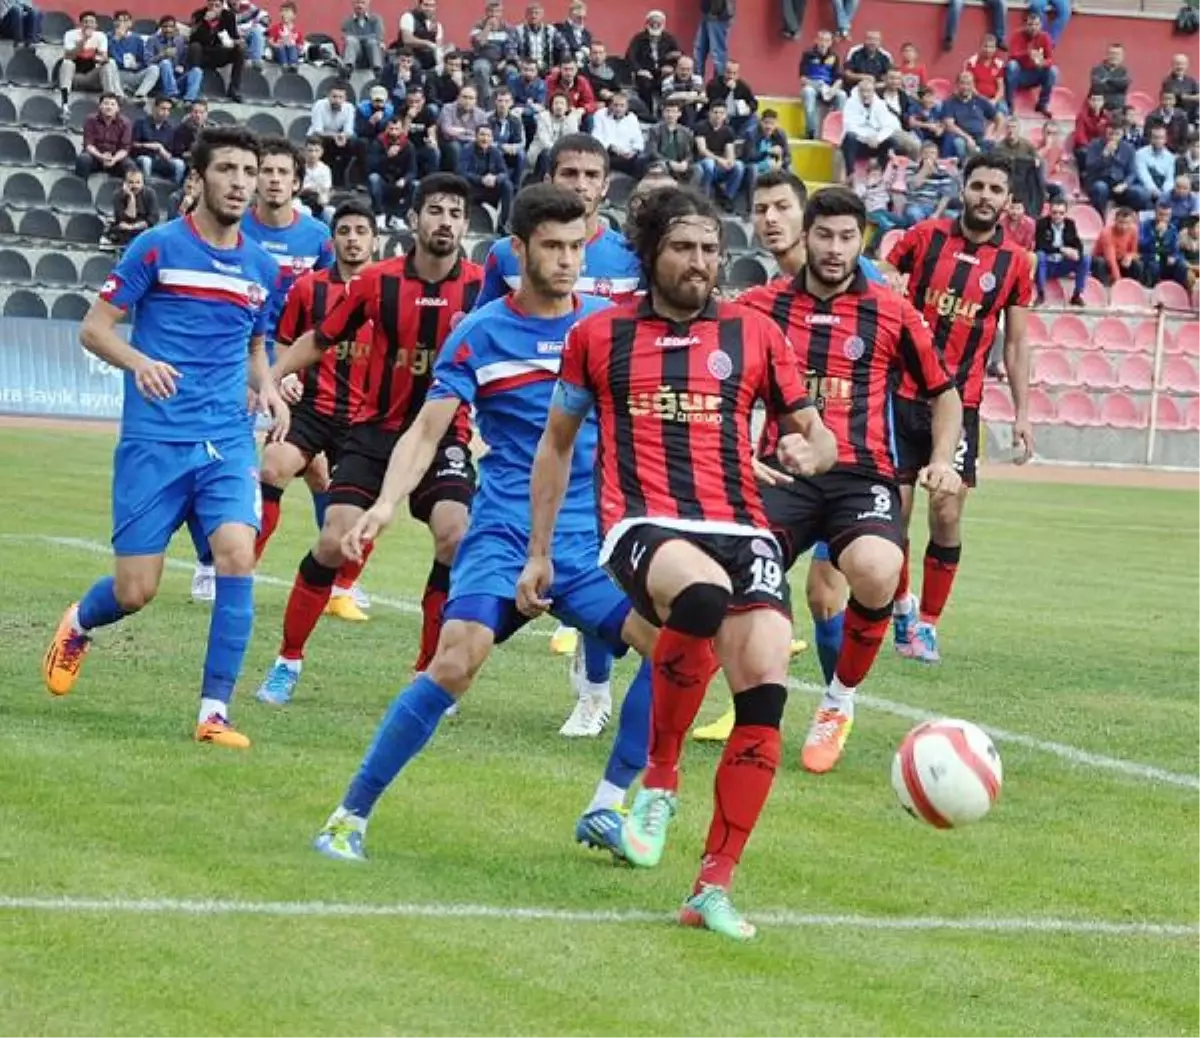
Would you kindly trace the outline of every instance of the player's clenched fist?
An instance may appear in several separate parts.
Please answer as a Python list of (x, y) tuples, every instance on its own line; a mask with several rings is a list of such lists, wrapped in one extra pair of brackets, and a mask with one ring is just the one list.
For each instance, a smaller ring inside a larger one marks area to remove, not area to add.
[(290, 426), (290, 409), (272, 382), (268, 383), (260, 392), (260, 404), (263, 411), (272, 419), (272, 426), (268, 436), (269, 442), (280, 442), (285, 438)]
[(176, 382), (183, 377), (181, 373), (168, 363), (143, 357), (133, 369), (135, 384), (142, 396), (151, 400), (166, 400), (176, 394)]
[(553, 563), (547, 556), (533, 556), (528, 559), (518, 581), (516, 589), (516, 603), (520, 612), (527, 617), (536, 618), (549, 610), (552, 603), (547, 594), (553, 582)]
[(369, 509), (361, 515), (355, 524), (344, 536), (342, 542), (343, 553), (350, 559), (356, 562), (363, 561), (366, 547), (375, 541), (378, 537), (391, 523), (394, 517), (394, 506), (380, 499)]
[(299, 377), (294, 374), (287, 374), (279, 383), (280, 392), (286, 402), (290, 405), (298, 404), (303, 397), (304, 389), (303, 383)]
[(932, 496), (955, 495), (959, 493), (962, 487), (962, 481), (960, 476), (951, 465), (935, 462), (920, 470), (918, 479), (920, 485), (926, 489)]
[(781, 436), (778, 446), (777, 454), (781, 464), (790, 472), (805, 477), (810, 477), (827, 470), (831, 463), (822, 450), (805, 436), (798, 433), (791, 433)]

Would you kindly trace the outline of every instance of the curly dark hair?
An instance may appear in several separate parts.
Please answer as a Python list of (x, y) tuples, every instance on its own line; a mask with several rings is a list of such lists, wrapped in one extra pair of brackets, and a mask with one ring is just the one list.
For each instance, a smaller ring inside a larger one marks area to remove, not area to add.
[(724, 246), (724, 230), (719, 211), (712, 200), (691, 187), (667, 186), (645, 195), (635, 209), (631, 208), (626, 230), (626, 236), (647, 278), (650, 279), (664, 239), (675, 223), (689, 217), (698, 217), (712, 221), (719, 233), (722, 247)]
[(210, 163), (214, 151), (229, 148), (249, 152), (261, 161), (262, 149), (259, 138), (249, 130), (238, 126), (219, 126), (205, 128), (197, 137), (191, 153), (191, 165), (202, 177)]

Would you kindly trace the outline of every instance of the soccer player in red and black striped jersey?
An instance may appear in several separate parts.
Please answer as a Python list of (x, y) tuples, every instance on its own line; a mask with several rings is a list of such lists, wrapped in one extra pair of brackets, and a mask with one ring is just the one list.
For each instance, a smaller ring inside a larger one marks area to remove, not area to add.
[(931, 454), (929, 409), (912, 378), (903, 378), (894, 397), (895, 429), (905, 533), (905, 557), (894, 605), (895, 644), (900, 654), (931, 663), (940, 660), (936, 625), (947, 602), (961, 557), (960, 522), (968, 488), (975, 485), (979, 435), (979, 410), (986, 365), (1001, 314), (1005, 319), (1005, 358), (1016, 416), (1013, 428), (1016, 464), (1027, 462), (1033, 452), (1033, 431), (1028, 415), (1029, 354), (1027, 344), (1027, 316), (1035, 291), (1033, 254), (1006, 239), (999, 222), (1011, 197), (1011, 166), (1007, 159), (985, 153), (972, 157), (964, 169), (963, 216), (924, 221), (907, 231), (887, 259), (902, 274), (908, 275), (907, 295), (932, 327), (935, 342), (963, 398), (963, 433), (954, 458), (964, 486), (957, 495), (932, 498), (919, 608), (909, 588), (907, 531), (913, 504), (912, 482)]
[[(933, 497), (957, 493), (961, 482), (952, 464), (961, 425), (961, 403), (950, 376), (941, 362), (924, 319), (907, 300), (887, 287), (869, 282), (858, 265), (866, 222), (866, 208), (851, 190), (832, 186), (812, 195), (805, 209), (806, 264), (792, 281), (779, 281), (741, 297), (745, 304), (771, 317), (788, 335), (809, 390), (838, 442), (837, 464), (825, 475), (766, 488), (763, 496), (772, 525), (784, 545), (787, 564), (819, 540), (828, 544), (830, 559), (846, 578), (850, 590), (842, 644), (828, 690), (820, 702), (802, 752), (803, 767), (818, 774), (829, 771), (839, 759), (854, 719), (854, 693), (874, 662), (887, 629), (895, 586), (903, 559), (899, 493), (891, 447), (890, 393), (895, 375), (909, 377), (930, 402), (932, 449), (918, 479)], [(768, 454), (776, 434), (769, 422), (763, 437)]]
[(728, 901), (733, 872), (768, 795), (778, 762), (792, 624), (781, 548), (769, 530), (753, 462), (751, 419), (756, 402), (763, 402), (785, 432), (780, 454), (796, 472), (822, 472), (834, 462), (836, 445), (807, 397), (786, 338), (767, 317), (713, 297), (722, 249), (721, 218), (710, 200), (686, 188), (648, 194), (631, 219), (631, 239), (650, 287), (647, 296), (588, 317), (568, 333), (559, 380), (531, 480), (532, 530), (517, 599), (523, 612), (545, 610), (552, 581), (551, 547), (578, 431), (594, 406), (600, 427), (596, 465), (602, 561), (642, 616), (661, 627), (653, 652), (652, 726), (648, 769), (621, 836), (626, 859), (642, 867), (658, 864), (664, 849), (667, 824), (675, 812), (681, 749), (713, 670), (713, 645), (734, 692), (736, 722), (717, 771), (715, 810), (698, 879), (681, 912), (681, 921), (746, 940), (755, 930)]
[[(470, 188), (464, 179), (451, 174), (434, 174), (420, 181), (413, 206), (416, 244), (408, 254), (369, 266), (335, 303), (315, 330), (303, 335), (277, 359), (274, 370), (278, 378), (319, 361), (324, 350), (351, 339), (369, 322), (373, 330), (366, 366), (363, 398), (340, 450), (331, 485), (331, 504), (317, 546), (302, 560), (287, 606), (280, 654), (257, 695), (267, 703), (289, 702), (300, 674), (305, 645), (329, 600), (337, 571), (347, 560), (341, 540), (378, 497), (394, 446), (422, 407), (438, 352), (455, 323), (471, 309), (482, 282), (482, 268), (460, 258), (460, 245), (466, 230)], [(423, 621), (417, 669), (422, 671), (436, 647), (449, 580), (449, 568), (465, 529), (476, 478), (470, 452), (471, 423), (466, 408), (460, 409), (424, 479), (408, 499), (411, 515), (429, 526), (434, 539), (434, 558), (422, 603)]]
[[(291, 480), (308, 469), (314, 458), (323, 454), (330, 467), (336, 462), (338, 450), (363, 399), (366, 368), (365, 358), (370, 342), (370, 326), (366, 326), (353, 341), (342, 342), (327, 351), (317, 364), (286, 380), (282, 390), (292, 407), (293, 422), (284, 441), (267, 444), (260, 462), (262, 525), (256, 544), (256, 558), (260, 558), (279, 521), (282, 496)], [(308, 273), (295, 282), (288, 294), (276, 332), (276, 343), (286, 347), (317, 326), (340, 295), (371, 260), (376, 242), (374, 218), (368, 205), (351, 200), (338, 207), (332, 222), (335, 266)], [(350, 561), (340, 568), (330, 606), (350, 607), (345, 618), (365, 619), (349, 594), (363, 566)]]

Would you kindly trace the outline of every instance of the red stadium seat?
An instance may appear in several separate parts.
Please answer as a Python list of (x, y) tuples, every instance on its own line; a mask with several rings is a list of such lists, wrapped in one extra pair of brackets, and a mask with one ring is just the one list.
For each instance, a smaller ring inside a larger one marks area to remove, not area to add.
[(1081, 356), (1077, 364), (1075, 372), (1075, 384), (1094, 389), (1110, 389), (1115, 388), (1120, 384), (1107, 357), (1100, 353), (1089, 353)]
[(1071, 426), (1086, 427), (1099, 425), (1100, 421), (1096, 406), (1088, 394), (1081, 390), (1068, 390), (1060, 395), (1058, 399), (1057, 411), (1058, 421)]
[(1165, 431), (1183, 431), (1186, 427), (1185, 417), (1176, 399), (1168, 396), (1159, 396), (1155, 405), (1156, 425), (1158, 429)]
[(1085, 286), (1083, 297), (1085, 304), (1089, 307), (1096, 309), (1105, 309), (1108, 304), (1108, 295), (1106, 287), (1095, 277), (1089, 277)]
[(1051, 342), (1048, 328), (1042, 318), (1036, 313), (1031, 312), (1028, 316), (1027, 323), (1027, 335), (1028, 341), (1032, 346), (1046, 345)]
[(1176, 340), (1177, 344), (1177, 350), (1185, 356), (1200, 357), (1200, 322), (1193, 321), (1183, 324), (1179, 329)]
[(1049, 109), (1056, 120), (1073, 121), (1076, 114), (1080, 108), (1080, 103), (1071, 89), (1067, 87), (1055, 86), (1052, 91)]
[(1078, 233), (1082, 238), (1094, 240), (1099, 236), (1104, 226), (1102, 219), (1094, 208), (1090, 204), (1082, 203), (1069, 208), (1068, 216), (1075, 221)]
[(835, 147), (841, 144), (844, 134), (843, 116), (841, 111), (830, 111), (826, 116), (821, 128), (821, 139)]
[(1162, 387), (1172, 392), (1186, 394), (1194, 394), (1200, 392), (1200, 377), (1190, 361), (1182, 356), (1172, 356), (1165, 359), (1162, 374)]
[(1014, 114), (1023, 119), (1029, 120), (1043, 118), (1035, 109), (1037, 97), (1037, 88), (1030, 87), (1016, 91), (1014, 110)]
[(1153, 365), (1151, 359), (1143, 354), (1133, 354), (1123, 358), (1118, 367), (1117, 374), (1118, 384), (1123, 388), (1130, 390), (1148, 391), (1153, 385)]
[(1015, 419), (1015, 411), (1008, 390), (999, 384), (993, 383), (987, 383), (984, 387), (981, 405), (981, 414), (985, 421), (1003, 422), (1012, 423)]
[(1082, 197), (1079, 175), (1072, 167), (1063, 166), (1052, 176), (1052, 182), (1057, 183), (1063, 190), (1070, 202)]
[(1157, 99), (1145, 91), (1136, 90), (1129, 92), (1126, 96), (1126, 106), (1133, 107), (1139, 119), (1143, 121), (1157, 106)]
[(1056, 349), (1050, 348), (1039, 351), (1034, 357), (1032, 380), (1036, 383), (1053, 387), (1070, 386), (1077, 384), (1072, 368), (1071, 360), (1066, 353)]
[(953, 84), (948, 79), (940, 78), (932, 78), (927, 81), (927, 86), (933, 90), (936, 98), (939, 103), (950, 97), (954, 90)]
[(1057, 419), (1057, 412), (1054, 400), (1043, 390), (1035, 387), (1030, 389), (1028, 403), (1030, 421), (1036, 424), (1053, 424)]
[(879, 256), (885, 260), (896, 243), (903, 239), (904, 231), (899, 229), (891, 229), (882, 237), (879, 250)]
[(1173, 281), (1164, 281), (1155, 286), (1152, 297), (1154, 304), (1160, 305), (1169, 310), (1188, 312), (1192, 311), (1190, 299), (1187, 291), (1184, 287)]
[(1196, 397), (1191, 399), (1185, 409), (1183, 417), (1184, 423), (1184, 428), (1188, 431), (1200, 431), (1200, 397)]
[(1061, 280), (1057, 278), (1049, 278), (1047, 281), (1045, 295), (1047, 307), (1057, 309), (1061, 309), (1066, 307), (1067, 303), (1067, 295), (1063, 284)]
[[(1157, 323), (1150, 319), (1139, 324), (1135, 330), (1134, 337), (1134, 347), (1137, 352), (1153, 353), (1156, 347)], [(1177, 345), (1169, 327), (1164, 329), (1164, 351), (1173, 352)]]
[(1146, 411), (1131, 397), (1124, 393), (1117, 392), (1105, 396), (1101, 403), (1099, 414), (1100, 423), (1114, 428), (1131, 429), (1145, 428), (1148, 421)]
[(1111, 317), (1105, 317), (1098, 321), (1092, 331), (1092, 341), (1099, 350), (1124, 353), (1135, 352), (1135, 347), (1133, 337), (1128, 325), (1121, 318)]
[(1110, 288), (1109, 294), (1110, 306), (1115, 309), (1136, 309), (1148, 307), (1149, 302), (1148, 292), (1138, 281), (1128, 278), (1119, 278)]
[(1057, 347), (1066, 349), (1085, 350), (1089, 348), (1091, 337), (1087, 326), (1080, 317), (1073, 315), (1062, 315), (1055, 320), (1050, 330), (1051, 342)]

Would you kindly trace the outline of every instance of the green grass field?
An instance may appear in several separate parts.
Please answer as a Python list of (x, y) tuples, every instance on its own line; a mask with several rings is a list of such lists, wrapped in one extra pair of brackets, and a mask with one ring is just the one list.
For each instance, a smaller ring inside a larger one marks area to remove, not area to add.
[[(1197, 500), (1194, 493), (987, 483), (971, 501), (962, 573), (942, 628), (944, 665), (930, 669), (883, 656), (843, 763), (822, 779), (801, 772), (797, 753), (814, 697), (795, 692), (785, 725), (786, 762), (740, 873), (737, 903), (766, 922), (759, 941), (745, 947), (671, 925), (670, 915), (691, 881), (708, 819), (715, 747), (691, 746), (685, 760), (682, 813), (662, 868), (648, 873), (617, 868), (571, 843), (572, 827), (604, 765), (609, 739), (581, 745), (555, 735), (570, 705), (563, 664), (549, 657), (544, 628), (513, 640), (489, 663), (457, 722), (450, 723), (382, 801), (371, 826), (367, 867), (340, 866), (314, 855), (308, 842), (339, 797), (413, 658), (418, 619), (412, 608), (429, 562), (428, 534), (411, 523), (388, 536), (365, 574), (368, 588), (401, 608), (377, 602), (369, 625), (322, 624), (313, 640), (302, 689), (291, 708), (272, 712), (251, 697), (277, 647), (285, 588), (260, 585), (258, 620), (234, 716), (256, 745), (241, 755), (190, 742), (208, 616), (187, 600), (189, 545), (180, 538), (158, 602), (99, 639), (74, 695), (54, 702), (41, 690), (39, 659), (63, 607), (107, 568), (110, 433), (0, 429), (4, 500), (0, 523), (0, 1034), (169, 1034), (1197, 1034), (1198, 1021), (1197, 890)], [(917, 824), (897, 808), (887, 779), (892, 754), (916, 710), (964, 717), (1028, 739), (998, 741), (1007, 776), (1001, 803), (981, 825), (947, 834)], [(283, 528), (264, 559), (263, 572), (288, 583), (313, 533), (307, 491), (298, 486), (285, 499)], [(798, 682), (818, 676), (808, 653), (792, 664)], [(1087, 932), (1089, 923), (1120, 924), (1113, 932)], [(714, 693), (703, 717), (724, 706)]]

